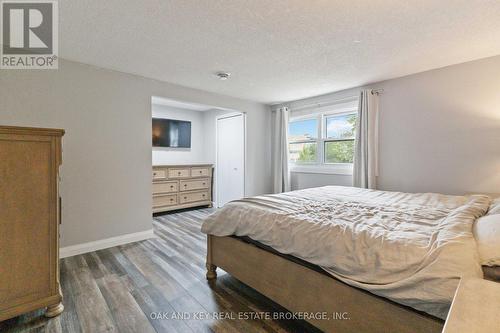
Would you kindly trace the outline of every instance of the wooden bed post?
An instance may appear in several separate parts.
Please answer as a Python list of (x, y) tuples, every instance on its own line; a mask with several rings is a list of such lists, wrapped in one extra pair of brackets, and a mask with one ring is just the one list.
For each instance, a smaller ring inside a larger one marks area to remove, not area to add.
[(216, 270), (217, 266), (213, 265), (212, 262), (212, 239), (213, 239), (211, 235), (207, 235), (207, 254), (206, 265), (207, 271), (206, 276), (207, 280), (212, 280), (217, 278), (217, 275)]

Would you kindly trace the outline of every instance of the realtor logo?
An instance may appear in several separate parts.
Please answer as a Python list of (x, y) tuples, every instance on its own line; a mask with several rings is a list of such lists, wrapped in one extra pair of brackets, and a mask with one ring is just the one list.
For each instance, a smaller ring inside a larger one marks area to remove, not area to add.
[(0, 16), (2, 20), (1, 29), (1, 54), (0, 69), (58, 69), (58, 9), (56, 0), (39, 1), (33, 0), (3, 0), (1, 3), (1, 12)]

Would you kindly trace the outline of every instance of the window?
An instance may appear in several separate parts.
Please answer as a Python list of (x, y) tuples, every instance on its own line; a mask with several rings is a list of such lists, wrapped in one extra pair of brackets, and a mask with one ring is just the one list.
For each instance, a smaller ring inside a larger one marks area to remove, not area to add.
[(307, 119), (289, 122), (289, 151), (290, 161), (296, 163), (317, 163), (317, 150), (318, 128), (318, 119), (315, 118), (311, 119)]
[(355, 133), (357, 114), (351, 114), (325, 116), (325, 130), (324, 159), (324, 163), (353, 163), (354, 151), (354, 145)]
[(355, 139), (355, 132), (357, 117), (357, 113), (354, 109), (349, 111), (340, 113), (331, 113), (327, 112), (322, 114), (292, 119), (289, 124), (289, 153), (292, 170), (307, 168), (303, 171), (326, 170), (333, 172), (340, 168), (346, 172), (352, 169), (352, 165), (354, 157)]

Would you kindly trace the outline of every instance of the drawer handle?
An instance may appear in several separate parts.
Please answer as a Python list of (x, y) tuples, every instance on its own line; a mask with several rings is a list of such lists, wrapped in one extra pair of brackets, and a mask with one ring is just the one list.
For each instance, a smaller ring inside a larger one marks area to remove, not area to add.
[(170, 201), (174, 201), (174, 199), (172, 198), (170, 198)]
[(205, 181), (204, 183), (203, 181), (202, 185), (206, 185)]
[(181, 175), (181, 172), (178, 172), (178, 175)]
[(205, 197), (205, 194), (201, 195), (204, 197)]
[(187, 187), (187, 184), (184, 184), (184, 187)]
[(158, 176), (157, 175), (156, 171), (155, 173), (153, 173), (154, 176)]
[(184, 198), (185, 199), (187, 199), (186, 195)]
[(200, 169), (199, 173), (201, 174), (202, 172)]
[(172, 189), (175, 187), (172, 185), (169, 187)]

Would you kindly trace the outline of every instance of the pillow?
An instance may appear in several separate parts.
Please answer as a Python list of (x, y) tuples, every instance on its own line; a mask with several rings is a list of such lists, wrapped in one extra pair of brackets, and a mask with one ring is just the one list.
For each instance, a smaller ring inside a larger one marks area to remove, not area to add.
[(500, 214), (500, 197), (492, 201), (492, 202), (490, 205), (487, 215)]
[(491, 266), (500, 265), (500, 214), (496, 214), (492, 215), (486, 215), (476, 220), (473, 226), (473, 233), (476, 240), (482, 265)]

